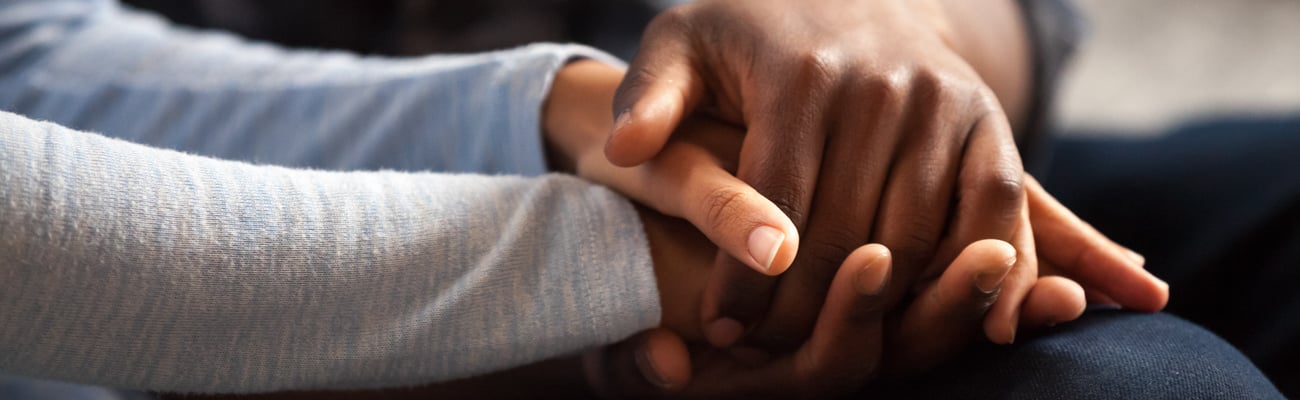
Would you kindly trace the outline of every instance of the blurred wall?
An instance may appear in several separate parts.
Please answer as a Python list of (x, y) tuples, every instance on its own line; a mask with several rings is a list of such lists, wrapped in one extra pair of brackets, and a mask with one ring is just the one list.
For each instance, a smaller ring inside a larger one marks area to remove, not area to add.
[(1063, 125), (1067, 130), (1108, 131), (1149, 134), (1183, 120), (1228, 115), (1300, 115), (1300, 0), (1075, 0), (1090, 20), (1091, 35), (1066, 77), (1058, 106)]

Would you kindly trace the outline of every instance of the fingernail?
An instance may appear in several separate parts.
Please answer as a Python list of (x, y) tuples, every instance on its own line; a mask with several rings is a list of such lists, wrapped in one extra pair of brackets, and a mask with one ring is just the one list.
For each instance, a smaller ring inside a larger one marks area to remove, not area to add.
[(1014, 256), (1005, 261), (1002, 269), (998, 271), (990, 271), (977, 274), (975, 278), (975, 284), (980, 291), (986, 294), (990, 294), (998, 290), (1008, 274), (1012, 265), (1015, 263), (1016, 259)]
[(624, 109), (616, 115), (615, 123), (613, 129), (612, 135), (618, 134), (630, 121), (631, 114), (629, 109)]
[(706, 338), (710, 343), (716, 347), (723, 348), (729, 347), (736, 343), (744, 333), (744, 326), (737, 320), (730, 318), (720, 318), (710, 323), (706, 330)]
[(1136, 264), (1140, 267), (1145, 265), (1145, 257), (1138, 253), (1128, 248), (1124, 248), (1126, 255), (1132, 262)]
[(887, 280), (887, 275), (884, 270), (886, 257), (880, 256), (872, 259), (868, 262), (867, 266), (858, 272), (855, 281), (857, 291), (861, 294), (866, 295), (878, 295), (883, 289)]
[(649, 354), (648, 346), (643, 345), (635, 351), (635, 361), (639, 370), (647, 381), (661, 389), (667, 389), (671, 387), (671, 384), (655, 366), (652, 359)]
[(761, 272), (765, 273), (769, 270), (785, 238), (785, 234), (774, 228), (767, 226), (759, 226), (752, 231), (748, 239), (748, 249), (751, 256), (759, 265)]

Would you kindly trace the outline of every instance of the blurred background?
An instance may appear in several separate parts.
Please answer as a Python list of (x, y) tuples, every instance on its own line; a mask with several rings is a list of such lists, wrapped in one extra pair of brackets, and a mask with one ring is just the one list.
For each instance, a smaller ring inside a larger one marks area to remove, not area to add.
[[(1300, 114), (1300, 0), (1074, 0), (1090, 21), (1091, 33), (1066, 76), (1057, 104), (1064, 134), (1075, 136), (1144, 136), (1157, 134), (1182, 123), (1228, 115), (1240, 117)], [(173, 21), (192, 26), (218, 28), (295, 47), (339, 48), (367, 54), (402, 55), (478, 51), (511, 47), (538, 41), (575, 41), (606, 49), (626, 59), (633, 54), (641, 29), (659, 9), (685, 0), (486, 0), (464, 1), (412, 0), (200, 0), (181, 2), (169, 0), (124, 0), (128, 4), (160, 12)]]
[[(1270, 347), (1267, 322), (1285, 324), (1296, 320), (1294, 313), (1256, 325), (1232, 318), (1258, 316), (1260, 304), (1274, 304), (1276, 295), (1294, 293), (1295, 263), (1300, 248), (1258, 238), (1300, 238), (1300, 202), (1285, 196), (1254, 198), (1248, 195), (1274, 193), (1263, 188), (1300, 188), (1295, 139), (1300, 115), (1300, 0), (1073, 0), (1090, 21), (1090, 33), (1064, 77), (1056, 106), (1062, 133), (1081, 143), (1100, 137), (1149, 137), (1186, 124), (1223, 118), (1284, 117), (1258, 124), (1240, 122), (1204, 127), (1195, 133), (1220, 138), (1242, 132), (1245, 145), (1228, 148), (1227, 158), (1205, 160), (1205, 141), (1179, 149), (1161, 140), (1096, 142), (1138, 142), (1081, 146), (1057, 158), (1060, 165), (1080, 167), (1048, 181), (1076, 185), (1052, 188), (1069, 206), (1106, 233), (1150, 257), (1149, 267), (1173, 265), (1189, 272), (1181, 276), (1165, 271), (1162, 276), (1184, 291), (1228, 295), (1176, 297), (1170, 310), (1204, 310), (1212, 315), (1179, 314), (1214, 329), (1268, 369), (1271, 360), (1281, 363), (1269, 370), (1288, 393), (1300, 393), (1300, 373), (1289, 369), (1300, 349), (1285, 353)], [(364, 54), (393, 55), (485, 51), (540, 41), (577, 41), (606, 49), (625, 59), (631, 56), (642, 28), (661, 6), (684, 0), (275, 0), (122, 0), (129, 5), (159, 13), (180, 24), (224, 30), (293, 47), (344, 49)], [(1202, 266), (1269, 265), (1292, 275), (1190, 274)], [(1241, 306), (1219, 314), (1221, 300), (1241, 297)], [(1285, 287), (1271, 291), (1248, 278)], [(1243, 237), (1251, 247), (1222, 239)]]
[(1300, 113), (1300, 0), (1074, 0), (1090, 21), (1090, 38), (1077, 55), (1071, 71), (1066, 74), (1057, 107), (1066, 135), (1153, 135), (1187, 120), (1201, 120), (1227, 115), (1295, 115)]

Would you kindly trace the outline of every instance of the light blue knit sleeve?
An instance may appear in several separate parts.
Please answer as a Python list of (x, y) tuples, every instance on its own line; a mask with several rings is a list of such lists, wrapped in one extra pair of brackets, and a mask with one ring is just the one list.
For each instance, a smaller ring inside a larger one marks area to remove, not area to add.
[[(630, 203), (607, 190), (569, 177), (545, 174), (538, 115), (555, 70), (572, 57), (610, 58), (581, 46), (539, 45), (488, 54), (388, 59), (319, 51), (291, 51), (215, 33), (185, 30), (105, 0), (0, 0), (0, 108), (23, 115), (0, 113), (0, 373), (158, 391), (247, 392), (287, 389), (376, 387), (427, 383), (510, 367), (613, 341), (658, 323), (658, 297), (644, 234)], [(323, 172), (318, 169), (435, 171), (523, 174), (533, 177), (381, 172)], [(236, 163), (166, 151), (157, 147), (259, 164)], [(145, 147), (66, 127), (152, 146)], [(267, 164), (317, 169), (282, 169)]]
[(556, 69), (576, 57), (591, 58), (614, 64), (621, 62), (597, 50), (578, 45), (540, 44), (489, 53), (403, 58), (364, 57), (337, 51), (290, 50), (217, 32), (186, 29), (107, 0), (0, 0), (0, 109), (78, 129), (148, 145), (221, 158), (287, 166), (338, 170), (385, 169), (537, 175), (546, 172), (539, 115)]
[(334, 172), (253, 165), (161, 150), (0, 112), (0, 373), (133, 389), (186, 392), (252, 392), (297, 389), (390, 387), (434, 382), (512, 367), (615, 341), (659, 323), (658, 295), (645, 237), (629, 203), (608, 190), (564, 175), (525, 177), (385, 172)]

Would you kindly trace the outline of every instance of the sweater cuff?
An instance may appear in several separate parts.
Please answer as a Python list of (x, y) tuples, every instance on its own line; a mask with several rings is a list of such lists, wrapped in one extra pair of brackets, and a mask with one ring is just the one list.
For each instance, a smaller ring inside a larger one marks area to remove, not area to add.
[(510, 150), (500, 153), (516, 155), (521, 158), (512, 161), (518, 169), (512, 172), (527, 175), (539, 175), (547, 172), (542, 129), (542, 117), (543, 107), (551, 89), (555, 76), (559, 70), (570, 62), (581, 59), (589, 59), (624, 68), (624, 62), (609, 54), (587, 46), (572, 44), (539, 43), (522, 47), (511, 52), (519, 51), (524, 55), (516, 58), (519, 64), (505, 70), (519, 78), (506, 89), (509, 109), (505, 115), (518, 116), (511, 120), (507, 131), (513, 133), (503, 145)]
[(613, 343), (639, 332), (659, 325), (661, 316), (660, 299), (647, 237), (637, 213), (629, 201), (605, 187), (590, 184), (571, 177), (564, 177), (587, 187), (579, 198), (587, 212), (587, 218), (577, 218), (571, 229), (583, 231), (581, 243), (577, 260), (583, 265), (577, 269), (579, 284), (574, 286), (584, 292), (574, 297), (582, 300), (590, 309), (587, 329), (599, 343)]

